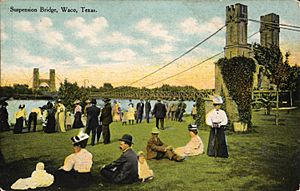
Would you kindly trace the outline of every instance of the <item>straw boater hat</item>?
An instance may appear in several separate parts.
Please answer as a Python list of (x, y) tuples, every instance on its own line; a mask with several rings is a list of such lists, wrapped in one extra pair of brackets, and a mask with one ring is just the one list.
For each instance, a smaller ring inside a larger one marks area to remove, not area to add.
[(223, 100), (221, 96), (215, 96), (212, 98), (213, 104), (223, 104)]
[(80, 100), (76, 100), (75, 99), (74, 104), (80, 104)]
[(123, 141), (127, 143), (133, 144), (133, 137), (132, 136), (128, 134), (124, 134), (120, 140), (119, 138), (119, 141)]
[(153, 127), (151, 133), (154, 134), (159, 134), (161, 132), (157, 129), (159, 128)]
[(84, 102), (87, 104), (91, 103), (92, 102), (88, 99)]
[(196, 124), (189, 124), (188, 126), (188, 130), (191, 131), (197, 131), (198, 129), (198, 125)]

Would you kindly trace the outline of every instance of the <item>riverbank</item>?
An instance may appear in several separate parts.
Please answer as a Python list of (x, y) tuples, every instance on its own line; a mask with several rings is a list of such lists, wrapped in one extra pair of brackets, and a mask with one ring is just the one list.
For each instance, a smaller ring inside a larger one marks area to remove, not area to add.
[[(300, 130), (299, 126), (300, 114), (299, 109), (289, 113), (280, 110), (279, 126), (275, 126), (275, 117), (264, 115), (263, 111), (253, 112), (254, 132), (237, 134), (227, 131), (227, 137), (230, 155), (228, 159), (212, 158), (206, 155), (191, 157), (181, 163), (165, 160), (147, 162), (153, 170), (156, 177), (151, 182), (131, 185), (103, 185), (99, 181), (99, 171), (101, 166), (117, 159), (120, 155), (118, 139), (125, 133), (133, 134), (135, 143), (133, 147), (135, 151), (144, 150), (155, 120), (148, 124), (144, 123), (131, 126), (121, 126), (121, 122), (111, 124), (112, 143), (108, 145), (98, 144), (93, 147), (88, 145), (87, 149), (94, 155), (93, 174), (95, 183), (85, 190), (129, 190), (137, 191), (144, 190), (181, 190), (226, 191), (234, 190), (249, 191), (296, 191), (300, 182)], [(77, 130), (70, 130), (65, 133), (47, 134), (40, 132), (15, 135), (10, 132), (0, 133), (1, 143), (1, 149), (5, 159), (5, 165), (1, 167), (0, 176), (0, 187), (6, 188), (20, 177), (29, 177), (38, 161), (43, 161), (47, 167), (58, 167), (62, 165), (65, 157), (72, 152), (70, 137), (77, 135)], [(192, 121), (189, 116), (186, 121), (181, 123), (172, 121), (166, 121), (166, 130), (162, 131), (160, 136), (163, 141), (176, 147), (184, 145), (189, 139), (186, 125)], [(200, 129), (199, 134), (203, 141), (206, 149), (208, 141), (209, 131)], [(42, 190), (53, 191), (58, 189), (53, 186)]]

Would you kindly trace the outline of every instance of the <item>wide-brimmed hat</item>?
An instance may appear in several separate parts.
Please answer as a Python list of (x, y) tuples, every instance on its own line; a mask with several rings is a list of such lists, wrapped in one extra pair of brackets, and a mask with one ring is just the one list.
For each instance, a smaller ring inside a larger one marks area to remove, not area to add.
[(75, 99), (74, 104), (80, 104), (80, 100), (76, 100)]
[(112, 99), (109, 98), (103, 98), (103, 102), (108, 102)]
[(198, 125), (196, 124), (189, 124), (188, 126), (188, 130), (191, 131), (197, 131), (198, 129)]
[(57, 103), (61, 103), (62, 101), (63, 100), (59, 99), (58, 98)]
[(217, 95), (218, 96), (213, 96), (212, 98), (213, 104), (223, 104), (223, 100), (222, 97)]
[(88, 98), (85, 102), (86, 104), (91, 103), (91, 102)]
[(128, 134), (124, 134), (120, 140), (119, 138), (119, 141), (123, 141), (127, 143), (133, 144), (133, 137), (132, 136)]
[(151, 133), (154, 134), (159, 134), (161, 132), (157, 129), (159, 128), (153, 127)]
[(85, 133), (80, 132), (77, 136), (72, 137), (71, 139), (73, 143), (73, 144), (77, 143), (81, 143), (80, 142), (85, 140), (89, 138), (89, 135)]

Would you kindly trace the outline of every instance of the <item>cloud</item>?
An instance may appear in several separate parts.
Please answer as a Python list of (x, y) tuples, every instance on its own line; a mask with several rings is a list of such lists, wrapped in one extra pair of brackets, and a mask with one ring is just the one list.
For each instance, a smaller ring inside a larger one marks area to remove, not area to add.
[(8, 39), (8, 35), (7, 37), (6, 33), (4, 33), (4, 30), (5, 26), (3, 22), (1, 20), (1, 41), (4, 40)]
[(153, 22), (150, 18), (145, 18), (138, 22), (135, 28), (139, 31), (149, 35), (154, 38), (159, 38), (167, 42), (172, 42), (176, 40), (177, 39), (173, 36), (169, 34), (169, 33), (161, 23), (157, 23)]
[(106, 59), (111, 61), (120, 62), (126, 62), (134, 60), (136, 56), (136, 53), (130, 49), (126, 48), (124, 49), (119, 50), (121, 51), (110, 52), (104, 51), (99, 53), (98, 56), (99, 58), (104, 60)]
[(36, 67), (46, 67), (44, 66), (50, 67), (48, 66), (53, 64), (52, 58), (51, 60), (50, 58), (43, 56), (39, 56), (31, 55), (26, 49), (22, 48), (20, 49), (14, 49), (13, 53), (15, 57), (24, 63), (33, 64), (35, 68)]
[(75, 36), (79, 37), (77, 38), (87, 39), (90, 44), (93, 45), (97, 45), (101, 42), (100, 41), (98, 37), (98, 34), (108, 27), (108, 22), (104, 17), (100, 17), (93, 19), (91, 23), (87, 23), (83, 17), (77, 17), (73, 19), (65, 22), (65, 26), (69, 28), (77, 30), (77, 32), (75, 32)]
[(46, 17), (42, 17), (39, 21), (40, 22), (36, 25), (36, 29), (40, 31), (49, 30), (53, 25), (52, 20), (50, 18)]
[(198, 22), (197, 19), (190, 17), (181, 22), (179, 25), (179, 26), (184, 33), (192, 35), (200, 35), (204, 33), (210, 33), (214, 32), (224, 25), (224, 21), (219, 17), (214, 17), (210, 20), (202, 23), (203, 22)]
[(174, 47), (169, 44), (164, 44), (160, 46), (152, 49), (152, 52), (157, 53), (168, 53), (174, 51)]
[(35, 30), (31, 22), (25, 19), (21, 19), (23, 20), (18, 20), (14, 22), (14, 27), (18, 30), (25, 32), (31, 33), (35, 31)]
[(140, 39), (134, 39), (133, 37), (127, 36), (123, 34), (120, 32), (112, 32), (110, 36), (107, 37), (106, 41), (113, 44), (117, 44), (132, 45), (147, 45), (148, 43), (147, 41)]

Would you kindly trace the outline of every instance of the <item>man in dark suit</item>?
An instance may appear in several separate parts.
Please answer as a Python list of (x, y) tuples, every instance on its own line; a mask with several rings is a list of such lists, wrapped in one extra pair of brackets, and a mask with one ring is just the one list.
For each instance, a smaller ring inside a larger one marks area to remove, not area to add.
[(156, 126), (159, 130), (159, 122), (160, 120), (161, 128), (162, 129), (164, 129), (164, 119), (166, 115), (166, 107), (162, 102), (161, 104), (161, 99), (159, 99), (158, 99), (156, 104), (155, 102), (154, 108), (152, 112), (152, 115), (154, 115), (156, 119)]
[[(91, 102), (91, 106), (87, 107), (86, 111), (87, 113), (87, 125), (86, 132), (89, 136), (91, 130), (92, 132), (92, 137), (91, 144), (92, 146), (95, 145), (96, 130), (98, 129), (99, 131), (99, 117), (98, 119), (100, 112), (100, 107), (99, 109), (96, 105), (96, 99), (92, 99)], [(102, 132), (98, 133), (100, 132), (97, 133), (100, 137), (101, 133)]]
[(148, 124), (149, 122), (150, 117), (151, 105), (149, 100), (148, 100), (146, 100), (145, 107), (145, 117)]
[(184, 157), (182, 157), (176, 154), (174, 151), (172, 146), (164, 144), (160, 139), (158, 135), (159, 135), (160, 131), (155, 127), (153, 128), (152, 129), (152, 136), (148, 141), (146, 149), (147, 151), (147, 159), (158, 159), (167, 158), (170, 160), (174, 160), (178, 162), (180, 162), (184, 160)]
[(141, 123), (142, 121), (144, 109), (144, 104), (142, 98), (139, 103), (138, 103), (136, 107), (137, 113), (136, 111), (137, 115), (136, 123), (140, 123), (139, 122)]
[(118, 159), (110, 164), (106, 165), (104, 165), (100, 172), (102, 176), (107, 181), (114, 183), (120, 184), (124, 184), (136, 182), (138, 181), (138, 161), (136, 153), (132, 150), (131, 146), (133, 143), (133, 139), (131, 135), (127, 134), (125, 134), (120, 140), (119, 138), (120, 144), (120, 148), (122, 152), (122, 154), (119, 159)]
[(109, 126), (112, 122), (112, 108), (110, 103), (110, 99), (108, 98), (104, 98), (103, 100), (105, 104), (104, 107), (101, 112), (100, 121), (101, 121), (103, 134), (104, 144), (109, 144), (110, 142), (110, 131)]

